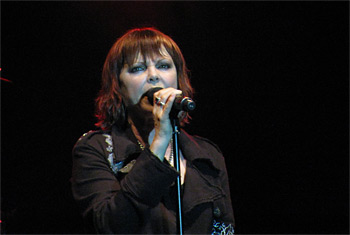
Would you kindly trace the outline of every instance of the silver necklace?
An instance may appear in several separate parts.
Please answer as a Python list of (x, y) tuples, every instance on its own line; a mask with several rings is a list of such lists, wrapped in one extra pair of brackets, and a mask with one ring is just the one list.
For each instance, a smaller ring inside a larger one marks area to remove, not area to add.
[(174, 167), (174, 158), (173, 143), (173, 139), (172, 137), (170, 142), (171, 146), (171, 153), (169, 157), (169, 161), (170, 165)]

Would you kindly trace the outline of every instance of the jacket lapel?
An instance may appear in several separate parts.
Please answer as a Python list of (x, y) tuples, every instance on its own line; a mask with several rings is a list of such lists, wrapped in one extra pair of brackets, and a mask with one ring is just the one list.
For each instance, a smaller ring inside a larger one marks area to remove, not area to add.
[(187, 213), (192, 210), (196, 206), (206, 202), (210, 202), (222, 197), (225, 195), (220, 185), (216, 182), (214, 178), (207, 174), (196, 162), (200, 162), (205, 165), (206, 169), (211, 168), (211, 171), (217, 174), (219, 173), (220, 169), (212, 156), (210, 152), (203, 149), (195, 139), (182, 130), (179, 138), (180, 142), (181, 150), (184, 156), (187, 160), (186, 172), (184, 188), (183, 201), (183, 212)]
[[(138, 145), (134, 143), (136, 142), (136, 138), (132, 133), (132, 129), (128, 128), (124, 131), (119, 131), (116, 126), (113, 126), (112, 134), (114, 150), (115, 152), (117, 162), (126, 160), (129, 156), (133, 154), (141, 151), (138, 146)], [(135, 142), (133, 142), (133, 139), (135, 139)]]

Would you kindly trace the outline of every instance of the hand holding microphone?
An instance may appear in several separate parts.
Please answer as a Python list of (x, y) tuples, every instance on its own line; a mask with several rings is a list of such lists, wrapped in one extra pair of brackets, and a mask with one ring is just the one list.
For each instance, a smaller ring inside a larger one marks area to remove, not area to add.
[[(192, 99), (188, 97), (184, 97), (183, 95), (176, 95), (175, 99), (172, 106), (170, 115), (172, 118), (176, 118), (178, 113), (182, 111), (190, 112), (194, 110), (196, 106), (195, 102)], [(166, 104), (165, 103), (161, 101), (160, 97), (155, 97), (154, 99), (154, 94), (159, 91), (163, 89), (164, 88), (159, 87), (155, 87), (148, 90), (143, 96), (147, 96), (149, 103), (153, 105), (155, 99), (156, 103), (156, 104), (164, 106)]]
[(164, 157), (165, 152), (168, 146), (173, 133), (173, 129), (171, 124), (171, 120), (178, 118), (180, 112), (184, 112), (191, 111), (195, 108), (195, 104), (190, 98), (181, 96), (181, 91), (174, 88), (166, 88), (156, 87), (152, 88), (143, 94), (141, 100), (148, 100), (149, 104), (153, 105), (153, 111), (154, 127), (155, 131), (153, 140), (148, 139), (150, 143), (153, 142), (150, 146), (150, 150), (157, 156), (162, 160)]

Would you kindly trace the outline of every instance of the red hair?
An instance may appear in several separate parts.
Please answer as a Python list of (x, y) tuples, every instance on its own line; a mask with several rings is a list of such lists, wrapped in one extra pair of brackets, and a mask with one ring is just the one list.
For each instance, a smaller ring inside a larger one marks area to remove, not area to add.
[(126, 122), (126, 110), (123, 103), (119, 78), (121, 70), (125, 64), (131, 66), (137, 56), (140, 54), (144, 57), (152, 56), (156, 54), (160, 54), (162, 46), (163, 46), (173, 59), (177, 71), (178, 89), (182, 90), (184, 96), (192, 97), (194, 91), (190, 83), (187, 69), (184, 58), (178, 45), (168, 36), (156, 29), (152, 28), (137, 28), (129, 31), (116, 41), (110, 50), (106, 58), (103, 68), (101, 86), (96, 102), (96, 110), (95, 114), (99, 121), (95, 125), (103, 129), (110, 129), (114, 124), (120, 127), (124, 126)]

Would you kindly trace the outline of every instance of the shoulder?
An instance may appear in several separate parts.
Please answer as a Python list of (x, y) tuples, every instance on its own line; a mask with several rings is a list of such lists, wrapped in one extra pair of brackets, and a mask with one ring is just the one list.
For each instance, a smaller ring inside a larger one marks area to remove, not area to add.
[(219, 153), (217, 154), (222, 155), (222, 151), (220, 149), (217, 144), (216, 144), (212, 141), (204, 137), (196, 135), (191, 135), (185, 131), (183, 130), (181, 130), (182, 135), (185, 137), (184, 141), (187, 142), (191, 142), (198, 148), (204, 150)]
[(109, 131), (97, 130), (92, 130), (94, 131), (89, 131), (83, 134), (77, 141), (73, 147), (72, 151), (73, 161), (75, 163), (79, 162), (85, 164), (100, 164), (105, 164), (108, 156), (108, 159), (111, 152), (114, 148), (109, 146), (112, 145), (112, 139)]
[(203, 161), (207, 162), (208, 161), (212, 163), (217, 169), (221, 169), (223, 167), (224, 163), (224, 157), (221, 150), (220, 149), (217, 144), (216, 144), (212, 141), (206, 138), (196, 135), (190, 135), (186, 132), (182, 130), (182, 150), (186, 153), (188, 158), (192, 161)]
[(110, 134), (108, 131), (96, 130), (91, 130), (80, 136), (80, 137), (77, 141), (74, 146), (74, 149), (81, 147), (86, 146), (96, 147), (101, 146), (101, 142), (104, 142), (105, 140)]
[(202, 147), (208, 148), (219, 153), (221, 156), (222, 152), (217, 144), (216, 144), (212, 141), (206, 138), (200, 136), (194, 135), (193, 137), (199, 145), (204, 146)]

